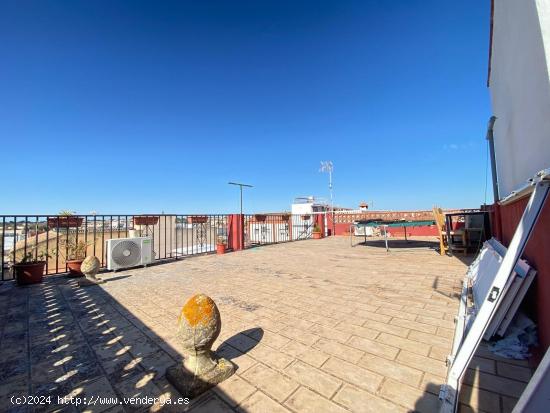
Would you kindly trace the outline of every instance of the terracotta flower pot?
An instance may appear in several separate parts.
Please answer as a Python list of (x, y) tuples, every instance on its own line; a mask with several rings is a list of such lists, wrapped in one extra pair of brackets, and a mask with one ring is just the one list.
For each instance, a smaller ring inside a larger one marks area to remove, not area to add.
[(312, 238), (315, 239), (320, 239), (322, 238), (322, 234), (319, 230), (319, 232), (314, 231), (313, 233), (312, 231)]
[(68, 260), (66, 261), (68, 269), (69, 269), (69, 276), (72, 277), (79, 277), (84, 275), (81, 271), (81, 265), (83, 261), (83, 259), (79, 259), (77, 260)]
[(226, 251), (225, 244), (217, 244), (216, 247), (216, 253), (222, 255), (220, 254), (225, 254)]
[(155, 216), (134, 216), (134, 225), (155, 225), (158, 223), (159, 217)]
[(33, 263), (24, 263), (14, 265), (15, 277), (18, 285), (27, 285), (32, 284), (41, 283), (43, 279), (44, 270), (46, 265), (46, 261), (41, 261)]
[(49, 217), (47, 220), (49, 229), (58, 228), (68, 228), (81, 227), (83, 220), (83, 218), (74, 216), (60, 216), (56, 217)]

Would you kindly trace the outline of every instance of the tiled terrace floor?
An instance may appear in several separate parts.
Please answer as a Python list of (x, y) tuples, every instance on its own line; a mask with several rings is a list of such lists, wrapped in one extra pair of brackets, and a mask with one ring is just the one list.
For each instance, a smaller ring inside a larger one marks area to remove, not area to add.
[[(51, 395), (57, 402), (57, 396), (102, 397), (180, 397), (164, 378), (165, 369), (182, 358), (174, 334), (179, 311), (186, 299), (196, 292), (208, 293), (218, 304), (222, 317), (222, 332), (214, 348), (239, 366), (236, 375), (188, 405), (164, 409), (173, 411), (212, 412), (365, 412), (438, 411), (437, 393), (446, 371), (444, 359), (450, 350), (459, 284), (467, 266), (457, 258), (441, 257), (430, 248), (395, 248), (388, 254), (383, 248), (359, 246), (351, 248), (347, 238), (330, 238), (263, 247), (223, 256), (204, 256), (156, 266), (102, 275), (107, 284), (80, 289), (74, 279), (51, 277), (40, 285), (20, 289), (7, 282), (0, 287), (1, 340), (0, 347), (0, 411), (135, 411), (160, 410), (160, 406), (101, 404), (98, 399), (95, 406), (45, 405), (34, 410), (29, 406), (14, 407), (10, 402), (11, 395)], [(498, 361), (482, 348), (470, 374), (461, 399), (472, 408), (462, 405), (462, 411), (509, 411), (531, 374), (525, 363)]]

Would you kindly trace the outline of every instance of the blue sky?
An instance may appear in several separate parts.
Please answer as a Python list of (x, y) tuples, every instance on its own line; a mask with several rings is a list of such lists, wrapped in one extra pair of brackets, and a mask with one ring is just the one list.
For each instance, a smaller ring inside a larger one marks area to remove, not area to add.
[(328, 176), (318, 172), (320, 160), (333, 160), (335, 203), (355, 208), (361, 200), (374, 201), (375, 209), (422, 209), (437, 204), (447, 207), (477, 207), (484, 201), (486, 161), (485, 127), (491, 112), (486, 80), (488, 52), (489, 1), (252, 1), (151, 2), (133, 1), (16, 1), (0, 3), (0, 126), (2, 187), (0, 213), (53, 213), (66, 208), (80, 213), (231, 212), (238, 210), (238, 190), (226, 182), (241, 181), (255, 185), (245, 193), (245, 212), (289, 210), (293, 197), (307, 195), (328, 196)]

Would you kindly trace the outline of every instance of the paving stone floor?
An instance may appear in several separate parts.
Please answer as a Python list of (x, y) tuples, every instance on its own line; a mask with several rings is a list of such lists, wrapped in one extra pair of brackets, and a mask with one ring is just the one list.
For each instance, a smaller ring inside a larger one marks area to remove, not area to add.
[[(245, 412), (373, 412), (438, 411), (438, 390), (446, 371), (444, 359), (450, 350), (460, 282), (466, 269), (466, 259), (440, 257), (433, 249), (436, 243), (392, 241), (395, 247), (387, 254), (379, 243), (350, 247), (348, 238), (329, 238), (262, 247), (220, 256), (212, 255), (103, 275), (108, 283), (80, 289), (76, 280), (61, 276), (49, 277), (43, 284), (22, 288), (5, 281), (0, 287), (0, 411), (81, 411), (104, 412), (140, 411)], [(181, 307), (190, 296), (200, 291), (216, 300), (222, 316), (222, 333), (213, 348), (238, 366), (237, 374), (188, 405), (121, 403), (122, 398), (146, 397), (176, 400), (180, 396), (164, 378), (165, 368), (182, 360), (175, 336), (176, 324)], [(461, 411), (499, 412), (510, 411), (532, 373), (526, 363), (496, 359), (483, 346), (473, 361), (461, 395)], [(53, 403), (41, 405), (14, 405), (11, 398), (33, 395), (36, 403), (51, 395)], [(57, 404), (58, 397), (86, 398), (86, 405)]]

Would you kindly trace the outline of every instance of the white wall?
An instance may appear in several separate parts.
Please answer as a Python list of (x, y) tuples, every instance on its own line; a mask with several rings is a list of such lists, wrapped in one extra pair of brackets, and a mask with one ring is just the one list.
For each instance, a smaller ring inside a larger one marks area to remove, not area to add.
[(312, 214), (313, 210), (313, 204), (311, 203), (296, 203), (291, 205), (291, 212), (293, 215), (297, 215)]
[(550, 78), (549, 73), (550, 53), (550, 0), (494, 0), (493, 40), (490, 78), (489, 82), (493, 108), (493, 113), (497, 118), (494, 128), (495, 151), (496, 155), (500, 197), (503, 198), (540, 170), (550, 167)]

